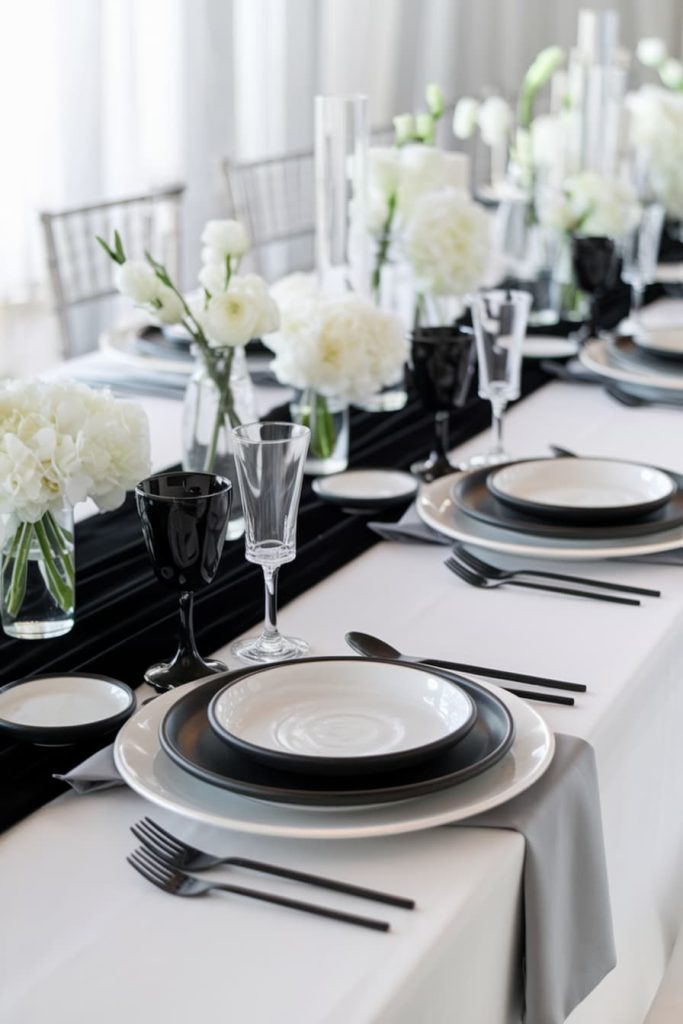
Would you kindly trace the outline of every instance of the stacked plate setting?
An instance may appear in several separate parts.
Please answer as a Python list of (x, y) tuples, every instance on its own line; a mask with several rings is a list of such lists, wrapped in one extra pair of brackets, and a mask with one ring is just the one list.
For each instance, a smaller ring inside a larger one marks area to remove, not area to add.
[(617, 334), (612, 337), (600, 338), (589, 340), (578, 355), (582, 364), (607, 382), (617, 385), (621, 391), (646, 401), (683, 405), (683, 327), (656, 327), (631, 334)]
[(388, 834), (419, 829), (468, 817), (511, 798), (533, 783), (549, 764), (555, 747), (552, 734), (535, 710), (510, 694), (430, 666), (354, 657), (327, 657), (238, 670), (177, 689), (142, 707), (120, 732), (115, 747), (115, 762), (126, 783), (154, 803), (204, 824), (266, 834), (328, 838)]
[(657, 468), (621, 460), (567, 457), (516, 461), (492, 469), (484, 468), (444, 478), (424, 487), (418, 499), (418, 511), (425, 524), (447, 536), (478, 547), (521, 556), (570, 560), (589, 560), (640, 555), (683, 547), (683, 477)]

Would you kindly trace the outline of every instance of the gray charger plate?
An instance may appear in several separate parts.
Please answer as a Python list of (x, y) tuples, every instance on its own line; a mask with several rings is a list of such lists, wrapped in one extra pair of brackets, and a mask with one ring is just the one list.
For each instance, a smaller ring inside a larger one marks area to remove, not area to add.
[(563, 523), (544, 519), (519, 512), (499, 501), (487, 487), (487, 477), (491, 470), (489, 466), (464, 474), (453, 486), (451, 495), (456, 506), (462, 511), (473, 518), (498, 528), (543, 537), (574, 540), (610, 540), (651, 535), (683, 525), (683, 476), (665, 470), (677, 484), (677, 489), (671, 499), (664, 507), (636, 520), (599, 526), (591, 524)]
[[(430, 667), (430, 671), (453, 680), (474, 700), (477, 710), (476, 722), (466, 736), (446, 751), (417, 765), (371, 774), (351, 780), (332, 776), (305, 775), (271, 768), (231, 748), (215, 735), (208, 720), (208, 704), (224, 685), (255, 669), (244, 669), (218, 675), (181, 697), (167, 712), (160, 730), (160, 743), (167, 755), (180, 767), (205, 782), (250, 797), (278, 803), (320, 806), (358, 806), (403, 800), (444, 789), (474, 777), (498, 762), (509, 750), (514, 738), (514, 725), (509, 710), (491, 691), (464, 677)], [(324, 663), (338, 658), (308, 658), (301, 661)]]
[(608, 339), (607, 346), (609, 359), (613, 364), (635, 372), (655, 373), (666, 374), (675, 379), (680, 379), (683, 389), (683, 356), (673, 353), (668, 353), (664, 350), (651, 347), (641, 346), (629, 335), (617, 335)]

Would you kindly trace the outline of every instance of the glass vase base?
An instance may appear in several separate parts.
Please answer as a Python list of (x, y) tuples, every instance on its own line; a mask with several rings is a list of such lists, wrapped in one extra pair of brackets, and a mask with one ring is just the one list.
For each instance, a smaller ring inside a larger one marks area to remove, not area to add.
[(235, 642), (231, 648), (231, 652), (237, 657), (249, 663), (263, 664), (295, 659), (309, 654), (310, 646), (301, 638), (286, 637), (279, 634), (273, 638), (267, 638), (264, 633), (257, 637), (247, 638)]
[(357, 408), (365, 411), (374, 413), (399, 411), (404, 408), (407, 402), (407, 392), (403, 386), (396, 386), (394, 387), (385, 389), (361, 402), (355, 403)]
[(3, 622), (2, 628), (5, 634), (15, 639), (34, 640), (50, 639), (64, 635), (70, 631), (75, 623), (73, 618), (58, 619), (45, 621), (33, 620), (18, 620), (10, 622)]
[(468, 459), (464, 468), (469, 469), (473, 469), (499, 465), (512, 461), (512, 456), (508, 453), (504, 451), (493, 451), (487, 453), (477, 454)]
[(310, 458), (306, 460), (304, 470), (305, 475), (324, 476), (344, 472), (348, 467), (348, 457), (338, 457), (333, 455), (328, 458)]
[(144, 680), (156, 690), (161, 693), (180, 685), (228, 670), (223, 662), (216, 660), (205, 660), (198, 656), (195, 657), (182, 656), (175, 658), (171, 661), (158, 663), (147, 669), (144, 675)]

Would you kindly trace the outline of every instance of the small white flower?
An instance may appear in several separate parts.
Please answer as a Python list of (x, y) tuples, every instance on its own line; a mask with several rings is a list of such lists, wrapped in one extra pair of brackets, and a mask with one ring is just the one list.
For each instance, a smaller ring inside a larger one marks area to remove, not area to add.
[(646, 37), (639, 41), (636, 48), (636, 55), (638, 59), (644, 66), (656, 68), (663, 64), (668, 55), (666, 45), (662, 39), (655, 37)]
[(477, 119), (480, 105), (478, 101), (471, 97), (462, 97), (458, 102), (455, 107), (453, 118), (453, 132), (456, 137), (462, 140), (469, 139), (473, 134), (477, 125)]
[(558, 46), (549, 46), (539, 52), (527, 71), (523, 83), (523, 89), (534, 92), (538, 91), (563, 64), (565, 59), (565, 54), (562, 48)]
[(405, 143), (413, 137), (415, 133), (415, 127), (413, 115), (409, 113), (397, 115), (393, 118), (393, 123), (395, 131), (396, 142), (399, 144)]
[(478, 287), (485, 275), (490, 255), (490, 226), (488, 217), (482, 208), (471, 200), (464, 191), (448, 188), (422, 196), (416, 206), (406, 239), (408, 254), (414, 268), (420, 291), (438, 295), (461, 296)]
[(418, 138), (422, 139), (428, 143), (432, 141), (434, 133), (434, 124), (432, 116), (428, 113), (418, 113), (415, 118), (415, 132)]
[(444, 101), (442, 91), (438, 83), (432, 82), (427, 85), (425, 96), (428, 108), (431, 115), (436, 118), (442, 116), (444, 109)]
[(151, 266), (147, 262), (140, 260), (128, 260), (117, 268), (114, 276), (116, 288), (123, 294), (129, 297), (135, 302), (141, 305), (146, 305), (154, 302), (162, 286)]
[(223, 262), (226, 256), (242, 256), (249, 246), (249, 238), (243, 225), (237, 220), (211, 220), (207, 222), (201, 236), (202, 243), (206, 247), (204, 251), (211, 256), (210, 260), (204, 260), (204, 262)]
[(160, 288), (157, 294), (155, 305), (153, 311), (155, 317), (162, 322), (166, 324), (177, 324), (183, 319), (185, 312), (182, 300), (172, 289), (164, 285), (160, 284)]
[(507, 141), (512, 124), (512, 111), (509, 105), (502, 97), (492, 96), (483, 101), (478, 112), (478, 123), (480, 128), (482, 140), (487, 146), (496, 146)]
[(660, 76), (662, 81), (668, 88), (676, 90), (683, 88), (683, 63), (679, 60), (672, 58), (667, 58), (659, 69)]
[(211, 343), (218, 347), (244, 345), (255, 336), (259, 314), (259, 310), (254, 303), (251, 293), (241, 286), (238, 279), (233, 279), (228, 290), (213, 294), (207, 305), (202, 317), (202, 325)]
[(200, 271), (198, 277), (200, 284), (211, 294), (224, 290), (226, 282), (226, 271), (225, 266), (219, 263), (205, 264)]

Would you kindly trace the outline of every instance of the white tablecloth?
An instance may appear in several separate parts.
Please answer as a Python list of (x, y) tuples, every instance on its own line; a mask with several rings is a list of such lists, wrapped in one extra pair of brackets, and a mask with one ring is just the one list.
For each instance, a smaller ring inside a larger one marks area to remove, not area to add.
[[(172, 1024), (218, 1016), (254, 1024), (359, 1024), (457, 1021), (461, 1024), (504, 1024), (517, 1019), (518, 994), (515, 987), (523, 843), (518, 834), (454, 828), (380, 840), (303, 843), (202, 833), (166, 815), (154, 815), (217, 848), (248, 853), (414, 896), (420, 907), (414, 914), (389, 910), (393, 932), (382, 936), (235, 899), (172, 900), (135, 877), (123, 858), (135, 843), (126, 828), (150, 808), (132, 792), (119, 790), (86, 797), (64, 796), (0, 837), (0, 1020), (5, 1024), (44, 1024), (157, 1020)], [(465, 586), (442, 567), (443, 549), (381, 543), (282, 610), (282, 628), (306, 637), (318, 654), (344, 652), (343, 632), (355, 628), (375, 633), (412, 653), (482, 662), (587, 682), (590, 691), (572, 709), (535, 704), (554, 729), (582, 736), (594, 745), (598, 760), (619, 966), (569, 1019), (574, 1024), (640, 1024), (651, 1001), (683, 914), (683, 816), (681, 807), (683, 692), (683, 576), (678, 568), (620, 564), (583, 564), (580, 572), (661, 588), (663, 597), (632, 608), (507, 589), (484, 593)], [(545, 454), (553, 441), (583, 453), (641, 458), (683, 472), (680, 414), (676, 410), (626, 409), (594, 388), (553, 383), (520, 404), (509, 413), (508, 444), (515, 454)], [(155, 400), (146, 403), (154, 419), (163, 418), (166, 438), (180, 406)], [(487, 437), (470, 442), (462, 453), (484, 447)]]

